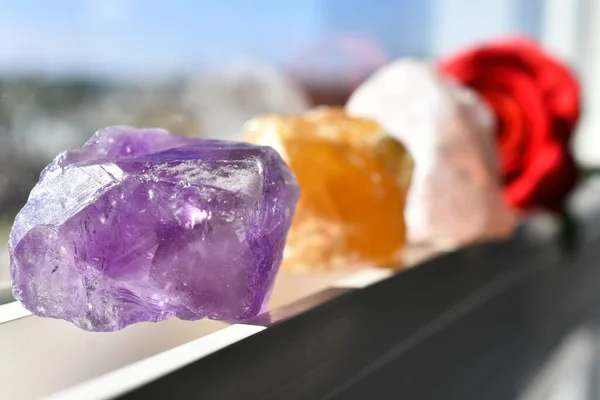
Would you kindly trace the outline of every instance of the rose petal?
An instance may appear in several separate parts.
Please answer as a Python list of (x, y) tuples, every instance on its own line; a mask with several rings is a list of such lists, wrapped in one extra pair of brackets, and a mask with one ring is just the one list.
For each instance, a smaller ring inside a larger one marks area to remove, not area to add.
[(562, 62), (542, 50), (536, 43), (524, 38), (511, 38), (465, 51), (440, 62), (439, 66), (442, 71), (464, 84), (471, 82), (499, 67), (508, 66), (529, 74), (535, 84), (543, 94), (544, 99), (553, 119), (553, 124), (557, 125), (557, 129), (552, 130), (558, 137), (566, 141), (572, 134), (580, 115), (580, 90), (577, 78)]
[(544, 208), (557, 213), (564, 205), (565, 198), (574, 187), (578, 176), (578, 171), (573, 159), (560, 143), (554, 141), (538, 151), (537, 156), (528, 167), (522, 176), (505, 187), (505, 198), (509, 204), (521, 209)]
[[(442, 71), (462, 83), (478, 91), (487, 99), (502, 123), (498, 143), (503, 161), (506, 197), (511, 204), (522, 209), (541, 207), (556, 211), (563, 206), (565, 197), (574, 186), (577, 178), (577, 168), (569, 150), (569, 142), (580, 114), (580, 90), (576, 76), (560, 61), (545, 52), (535, 43), (527, 39), (511, 38), (506, 40), (486, 44), (463, 52), (442, 61), (439, 66)], [(503, 96), (509, 96), (521, 108), (524, 124), (509, 109), (508, 103), (498, 100)], [(519, 130), (527, 139), (527, 150), (521, 153), (515, 145)]]

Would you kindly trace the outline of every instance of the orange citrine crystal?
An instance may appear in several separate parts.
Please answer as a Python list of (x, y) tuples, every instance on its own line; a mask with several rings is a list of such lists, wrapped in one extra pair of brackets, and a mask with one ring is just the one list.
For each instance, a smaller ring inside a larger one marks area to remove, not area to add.
[(288, 269), (330, 269), (361, 264), (374, 264), (380, 266), (396, 266), (400, 259), (400, 251), (405, 241), (405, 227), (403, 215), (404, 204), (412, 170), (412, 160), (402, 144), (384, 133), (379, 125), (372, 120), (350, 116), (339, 108), (320, 108), (301, 116), (267, 116), (255, 118), (246, 124), (245, 138), (252, 143), (271, 146), (277, 150), (295, 173), (301, 188), (301, 195), (287, 240), (283, 266)]

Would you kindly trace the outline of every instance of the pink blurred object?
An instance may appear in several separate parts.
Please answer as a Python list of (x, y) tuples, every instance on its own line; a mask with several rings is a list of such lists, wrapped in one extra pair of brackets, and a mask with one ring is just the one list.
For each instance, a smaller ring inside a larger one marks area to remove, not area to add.
[(516, 225), (517, 217), (504, 201), (500, 185), (499, 163), (493, 141), (494, 123), (492, 114), (474, 92), (453, 83), (437, 73), (433, 67), (425, 63), (412, 60), (399, 60), (380, 69), (354, 92), (347, 104), (347, 110), (353, 114), (374, 118), (393, 136), (402, 141), (411, 153), (415, 161), (415, 168), (405, 211), (409, 243), (431, 243), (444, 247), (452, 247), (474, 241), (505, 238), (512, 233)]
[(304, 88), (313, 105), (344, 105), (350, 94), (374, 71), (391, 61), (386, 52), (374, 39), (360, 35), (346, 33), (318, 38), (307, 46), (301, 46), (285, 64), (284, 68), (288, 76)]

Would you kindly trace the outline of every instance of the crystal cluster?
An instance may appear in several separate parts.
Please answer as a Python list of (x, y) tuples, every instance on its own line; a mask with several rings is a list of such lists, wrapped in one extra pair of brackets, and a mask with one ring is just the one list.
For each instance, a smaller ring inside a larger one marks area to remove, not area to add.
[(502, 196), (497, 156), (494, 146), (494, 121), (492, 115), (484, 104), (474, 93), (447, 80), (425, 63), (401, 60), (382, 68), (355, 91), (347, 105), (347, 110), (353, 114), (376, 119), (387, 131), (405, 144), (415, 160), (415, 169), (406, 206), (406, 219), (410, 242), (417, 243), (427, 242), (443, 246), (453, 246), (477, 240), (504, 237), (512, 232), (516, 221), (515, 215), (505, 203)]
[(378, 124), (369, 119), (349, 117), (343, 110), (334, 108), (321, 108), (301, 116), (268, 116), (256, 118), (246, 125), (246, 139), (256, 144), (269, 145), (279, 151), (296, 175), (302, 188), (302, 192), (285, 249), (283, 267), (297, 270), (314, 269), (331, 269), (361, 264), (372, 264), (390, 267), (398, 262), (405, 239), (405, 228), (403, 216), (403, 207), (412, 169), (412, 159), (400, 143), (384, 133)]
[(203, 318), (234, 320), (256, 315), (267, 301), (280, 264), (285, 241), (299, 194), (299, 189), (295, 178), (281, 158), (273, 149), (241, 143), (183, 138), (158, 129), (140, 130), (128, 127), (111, 127), (98, 132), (80, 149), (60, 154), (42, 173), (25, 206), (17, 216), (9, 240), (14, 295), (31, 311), (41, 316), (65, 319), (86, 330), (113, 331), (140, 321), (159, 321), (175, 316), (188, 321)]

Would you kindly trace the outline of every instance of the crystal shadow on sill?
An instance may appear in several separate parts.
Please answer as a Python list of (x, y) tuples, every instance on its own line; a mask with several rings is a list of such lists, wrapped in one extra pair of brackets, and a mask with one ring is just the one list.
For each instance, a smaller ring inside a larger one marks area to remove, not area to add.
[[(187, 322), (173, 319), (156, 324), (146, 323), (135, 325), (118, 332), (107, 334), (96, 334), (82, 331), (63, 321), (24, 315), (14, 316), (3, 325), (1, 320), (3, 308), (20, 305), (14, 302), (0, 307), (0, 336), (4, 335), (6, 365), (0, 364), (0, 371), (4, 365), (7, 370), (0, 382), (4, 392), (23, 399), (51, 394), (53, 399), (92, 398), (112, 398), (114, 392), (124, 385), (130, 390), (149, 379), (169, 372), (168, 365), (185, 365), (188, 358), (209, 351), (213, 342), (219, 343), (226, 331), (213, 332), (182, 343), (175, 347), (163, 349), (172, 342), (173, 336), (184, 336), (203, 326), (214, 326), (218, 322), (206, 320)], [(336, 296), (385, 278), (389, 274), (382, 274), (380, 269), (369, 268), (329, 283), (329, 289), (308, 293), (298, 300), (300, 292), (290, 293), (288, 298), (291, 302), (275, 307), (255, 319), (227, 326), (245, 331), (252, 329), (265, 330), (264, 324), (275, 324), (327, 302)], [(139, 357), (140, 349), (133, 351), (123, 338), (136, 338), (137, 347), (142, 346), (147, 356), (137, 362), (134, 358)], [(40, 374), (35, 387), (22, 384), (31, 373)], [(57, 354), (68, 354), (75, 348), (82, 349), (63, 361), (55, 359)], [(287, 278), (279, 285), (289, 288), (296, 280)], [(30, 340), (34, 332), (43, 332), (42, 336), (32, 344)], [(49, 372), (42, 366), (50, 363), (57, 366)], [(111, 356), (98, 358), (99, 352)], [(107, 386), (106, 381), (119, 383)], [(194, 349), (194, 353), (188, 353), (186, 349)], [(164, 351), (152, 352), (161, 347)], [(119, 343), (126, 346), (119, 350)], [(186, 355), (178, 360), (183, 351)], [(275, 302), (282, 304), (283, 298)]]
[[(203, 320), (192, 322), (173, 319), (159, 323), (142, 323), (127, 328), (122, 331), (106, 334), (85, 332), (64, 321), (38, 317), (29, 313), (17, 302), (0, 306), (0, 335), (4, 340), (0, 340), (4, 363), (0, 363), (0, 369), (7, 368), (0, 383), (4, 393), (16, 399), (26, 399), (55, 394), (61, 398), (63, 392), (67, 392), (67, 399), (73, 389), (78, 397), (80, 388), (92, 382), (96, 385), (93, 390), (93, 399), (110, 389), (102, 385), (107, 379), (112, 382), (113, 377), (125, 375), (119, 382), (128, 382), (128, 386), (141, 379), (163, 371), (163, 358), (178, 363), (186, 360), (173, 360), (174, 354), (181, 354), (181, 347), (202, 350), (207, 343), (220, 342), (221, 333), (215, 336), (211, 333), (195, 336), (194, 332), (219, 327), (237, 327), (244, 330), (266, 328), (257, 323), (229, 325), (215, 321)], [(323, 296), (323, 293), (345, 293), (344, 287), (372, 282), (386, 276), (377, 268), (361, 270), (356, 274), (352, 271), (325, 274), (291, 275), (283, 271), (278, 277), (277, 286), (273, 293), (270, 311), (280, 319), (288, 318), (292, 314), (305, 312), (316, 305), (330, 300), (331, 296)], [(32, 373), (38, 375), (37, 384), (32, 386), (24, 384)], [(136, 367), (139, 362), (146, 366), (140, 369)], [(342, 288), (327, 289), (340, 284)], [(136, 344), (127, 344), (127, 340), (133, 340)], [(48, 371), (48, 365), (56, 366)], [(199, 354), (197, 351), (187, 357)], [(58, 357), (66, 354), (70, 357)]]

